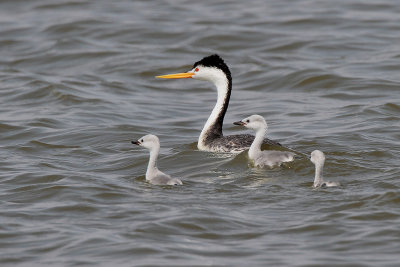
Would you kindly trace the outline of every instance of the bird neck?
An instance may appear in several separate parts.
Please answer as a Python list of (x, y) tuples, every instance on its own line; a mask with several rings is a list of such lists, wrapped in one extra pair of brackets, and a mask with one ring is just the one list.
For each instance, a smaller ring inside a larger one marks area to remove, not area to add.
[(224, 117), (228, 107), (231, 93), (232, 85), (232, 80), (230, 76), (224, 76), (223, 78), (217, 79), (214, 83), (217, 89), (217, 93), (218, 95), (216, 104), (213, 109), (200, 135), (198, 145), (199, 149), (204, 146), (210, 141), (223, 136), (222, 128)]
[(150, 154), (149, 161), (146, 173), (146, 179), (149, 180), (150, 180), (150, 176), (151, 178), (157, 171), (157, 159), (159, 152), (159, 146), (150, 149)]
[(323, 162), (317, 162), (319, 163), (315, 164), (315, 177), (313, 186), (316, 187), (320, 186), (323, 182), (322, 172), (323, 168)]
[(261, 146), (263, 142), (264, 138), (265, 135), (267, 131), (267, 127), (262, 127), (256, 131), (256, 135), (254, 140), (249, 149), (249, 156), (250, 158), (254, 158), (261, 150)]

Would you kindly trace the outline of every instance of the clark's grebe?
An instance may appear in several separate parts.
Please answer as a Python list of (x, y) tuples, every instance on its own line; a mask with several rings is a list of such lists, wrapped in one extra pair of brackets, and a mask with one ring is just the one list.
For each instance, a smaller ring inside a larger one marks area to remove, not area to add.
[(154, 135), (145, 135), (136, 141), (132, 141), (132, 144), (138, 145), (147, 148), (150, 152), (150, 156), (148, 165), (146, 173), (146, 180), (152, 184), (159, 185), (183, 185), (182, 181), (176, 178), (172, 178), (172, 177), (162, 172), (157, 168), (156, 163), (159, 152), (160, 147), (160, 143), (158, 137)]
[[(216, 86), (218, 95), (216, 104), (202, 130), (198, 142), (198, 149), (201, 150), (215, 152), (225, 152), (238, 153), (248, 148), (254, 139), (254, 136), (246, 134), (223, 136), (222, 128), (224, 117), (228, 107), (232, 88), (232, 79), (230, 71), (228, 67), (222, 59), (217, 55), (211, 55), (195, 63), (192, 69), (185, 73), (181, 73), (159, 76), (157, 78), (175, 79), (186, 78), (191, 78), (201, 80), (210, 81)], [(263, 141), (264, 144), (275, 146), (282, 146), (277, 142), (265, 138)]]
[(262, 116), (258, 115), (253, 115), (233, 124), (240, 125), (253, 130), (257, 133), (254, 140), (250, 147), (248, 154), (250, 159), (253, 161), (255, 166), (262, 167), (268, 166), (269, 167), (279, 166), (285, 162), (289, 162), (294, 160), (295, 153), (287, 151), (271, 151), (273, 150), (265, 151), (261, 151), (261, 145), (268, 128), (267, 124), (265, 120)]

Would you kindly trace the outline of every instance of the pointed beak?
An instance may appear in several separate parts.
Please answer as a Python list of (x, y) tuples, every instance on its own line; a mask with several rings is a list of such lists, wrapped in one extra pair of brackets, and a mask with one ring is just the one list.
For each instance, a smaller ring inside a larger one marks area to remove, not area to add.
[(187, 73), (182, 73), (170, 74), (166, 75), (156, 76), (156, 78), (173, 79), (190, 78), (195, 74), (191, 72), (185, 72)]
[(131, 141), (132, 144), (138, 145), (142, 144), (138, 141)]
[(238, 122), (233, 122), (234, 125), (244, 126), (245, 124), (245, 123), (241, 121), (236, 121)]

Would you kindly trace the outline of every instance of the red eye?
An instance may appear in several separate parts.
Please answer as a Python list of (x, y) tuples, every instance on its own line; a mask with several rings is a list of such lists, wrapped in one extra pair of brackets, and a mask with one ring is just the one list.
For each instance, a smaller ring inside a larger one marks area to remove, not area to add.
[(198, 72), (200, 70), (197, 68), (195, 68), (195, 72)]

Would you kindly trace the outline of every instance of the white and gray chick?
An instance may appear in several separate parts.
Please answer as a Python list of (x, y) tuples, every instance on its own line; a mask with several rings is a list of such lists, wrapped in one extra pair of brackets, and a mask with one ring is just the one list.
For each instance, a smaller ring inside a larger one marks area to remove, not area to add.
[(253, 115), (233, 124), (238, 125), (254, 130), (256, 132), (256, 136), (249, 149), (248, 156), (253, 161), (255, 166), (262, 167), (266, 166), (271, 167), (279, 166), (285, 162), (290, 162), (294, 160), (295, 153), (287, 151), (261, 150), (261, 146), (263, 142), (265, 136), (267, 132), (268, 126), (265, 120), (262, 116), (258, 115)]
[(150, 152), (150, 156), (148, 165), (146, 173), (146, 181), (152, 184), (157, 185), (181, 185), (183, 184), (181, 180), (176, 178), (172, 178), (172, 177), (160, 171), (157, 167), (156, 163), (160, 148), (160, 144), (159, 139), (157, 136), (149, 134), (142, 137), (136, 141), (132, 141), (132, 144), (138, 145), (147, 148)]

